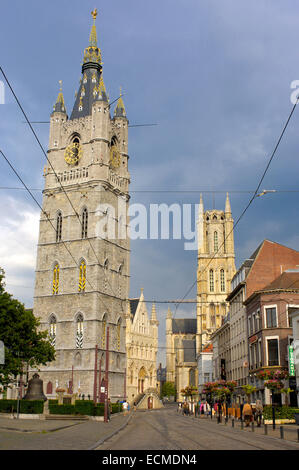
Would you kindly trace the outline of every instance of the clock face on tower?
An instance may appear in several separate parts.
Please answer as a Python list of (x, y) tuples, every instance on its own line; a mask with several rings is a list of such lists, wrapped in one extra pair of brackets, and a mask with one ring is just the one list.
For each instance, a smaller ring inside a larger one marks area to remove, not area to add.
[(121, 159), (120, 154), (116, 146), (117, 145), (112, 145), (110, 151), (110, 163), (113, 168), (118, 168), (120, 165)]
[(66, 148), (64, 156), (66, 163), (71, 164), (69, 165), (74, 165), (78, 164), (79, 161), (82, 156), (82, 148), (79, 142), (78, 141), (74, 141)]

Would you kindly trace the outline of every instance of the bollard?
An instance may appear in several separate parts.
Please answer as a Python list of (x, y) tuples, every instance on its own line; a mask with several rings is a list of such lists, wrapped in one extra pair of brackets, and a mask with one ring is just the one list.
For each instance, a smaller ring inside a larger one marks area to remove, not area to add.
[(268, 434), (267, 425), (268, 424), (264, 424), (264, 434), (267, 435)]
[(280, 438), (283, 439), (284, 439), (284, 431), (283, 426), (280, 426)]
[(232, 426), (234, 429), (234, 417), (232, 420)]
[(243, 429), (243, 420), (241, 418), (241, 429)]
[(254, 422), (251, 423), (252, 432), (254, 432)]
[(297, 440), (299, 444), (299, 429), (297, 429)]

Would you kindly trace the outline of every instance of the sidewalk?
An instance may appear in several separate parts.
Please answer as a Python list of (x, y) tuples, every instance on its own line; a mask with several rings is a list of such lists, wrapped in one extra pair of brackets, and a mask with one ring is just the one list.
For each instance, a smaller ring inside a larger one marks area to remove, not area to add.
[[(283, 424), (285, 425), (276, 424), (274, 431), (272, 424), (266, 424), (268, 425), (261, 424), (261, 427), (257, 427), (256, 422), (250, 423), (249, 427), (246, 427), (243, 421), (243, 428), (240, 420), (235, 418), (233, 423), (233, 418), (230, 417), (226, 424), (224, 415), (221, 423), (217, 423), (217, 418), (215, 415), (211, 420), (210, 416), (205, 415), (203, 416), (192, 416), (192, 419), (197, 420), (208, 420), (220, 426), (225, 427), (229, 427), (233, 429), (238, 430), (241, 432), (249, 432), (276, 438), (282, 438), (289, 441), (295, 442), (299, 442), (299, 427), (295, 424)], [(281, 428), (283, 428), (283, 434), (281, 434)]]
[[(115, 414), (107, 424), (102, 421), (82, 420), (44, 420), (28, 419), (24, 420), (18, 419), (11, 419), (0, 416), (0, 435), (1, 449), (45, 449), (60, 449), (65, 450), (74, 448), (74, 441), (77, 450), (92, 450), (117, 433), (126, 426), (131, 419), (133, 412), (131, 412), (125, 416), (122, 414)], [(25, 441), (25, 436), (29, 436)]]

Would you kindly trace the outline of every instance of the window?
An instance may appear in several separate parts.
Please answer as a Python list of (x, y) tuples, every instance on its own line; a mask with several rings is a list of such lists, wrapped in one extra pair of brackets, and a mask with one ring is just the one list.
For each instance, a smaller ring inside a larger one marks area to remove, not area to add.
[(216, 305), (212, 304), (210, 306), (210, 324), (211, 328), (215, 328), (216, 326), (216, 319), (215, 310), (215, 306)]
[(225, 292), (225, 274), (223, 269), (221, 269), (220, 272), (220, 282), (221, 292)]
[(102, 349), (105, 349), (106, 347), (106, 332), (107, 320), (107, 316), (105, 313), (102, 320), (102, 337), (101, 339)]
[(55, 295), (59, 293), (59, 266), (57, 263), (54, 267), (53, 274), (53, 284), (52, 291), (53, 295)]
[(82, 213), (82, 239), (86, 239), (87, 238), (88, 226), (88, 212), (86, 208), (85, 208)]
[(209, 272), (209, 280), (210, 288), (210, 292), (214, 292), (214, 273), (212, 269)]
[(217, 252), (218, 250), (218, 233), (216, 230), (214, 233), (214, 252)]
[(266, 327), (269, 328), (273, 328), (277, 327), (276, 308), (277, 307), (273, 307), (269, 308), (266, 308)]
[(268, 361), (268, 366), (274, 366), (279, 365), (279, 360), (278, 343), (278, 339), (267, 339), (267, 343)]
[(56, 242), (60, 242), (62, 239), (62, 213), (59, 211), (57, 215), (56, 224)]
[(78, 291), (81, 292), (85, 292), (86, 282), (86, 264), (84, 260), (82, 260), (80, 264), (79, 273), (79, 282)]
[(248, 335), (250, 336), (252, 333), (251, 320), (251, 316), (249, 316), (248, 319)]
[(51, 345), (55, 347), (56, 343), (56, 331), (57, 321), (55, 316), (53, 314), (50, 319), (50, 332), (49, 330), (50, 341)]
[(108, 277), (107, 279), (108, 274), (106, 273), (108, 273), (108, 269), (109, 265), (108, 259), (106, 259), (104, 263), (104, 270), (103, 287), (104, 291), (107, 291), (108, 285)]
[(117, 325), (117, 333), (116, 331), (117, 335), (117, 348), (118, 352), (120, 350), (121, 336), (121, 319), (119, 319)]
[(83, 346), (83, 318), (82, 314), (80, 314), (77, 316), (76, 327), (76, 348), (77, 348), (81, 349)]

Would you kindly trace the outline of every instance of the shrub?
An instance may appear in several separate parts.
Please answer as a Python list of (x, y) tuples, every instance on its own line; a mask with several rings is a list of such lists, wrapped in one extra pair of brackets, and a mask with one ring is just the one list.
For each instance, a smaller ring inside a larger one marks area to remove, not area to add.
[(50, 414), (58, 414), (62, 415), (66, 414), (66, 415), (70, 414), (71, 415), (75, 415), (76, 413), (75, 409), (75, 405), (65, 404), (60, 405), (56, 404), (49, 404), (49, 408)]
[[(275, 418), (278, 419), (294, 419), (294, 413), (299, 413), (299, 409), (297, 408), (293, 408), (285, 406), (281, 406), (283, 407), (275, 407)], [(264, 419), (272, 419), (272, 406), (267, 404), (264, 408), (263, 413)]]
[[(20, 400), (19, 403), (19, 411), (20, 413), (29, 414), (41, 414), (43, 413), (44, 403), (42, 400), (36, 400), (32, 401), (26, 400)], [(0, 412), (6, 413), (17, 412), (17, 400), (15, 399), (8, 399), (10, 400), (4, 399), (6, 400), (0, 400)]]
[(85, 400), (76, 400), (75, 403), (75, 410), (77, 414), (84, 415), (93, 416), (95, 413), (95, 409), (94, 411), (95, 406), (93, 401)]

